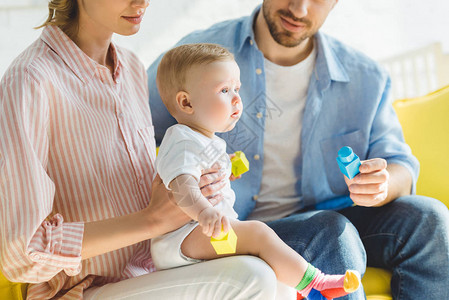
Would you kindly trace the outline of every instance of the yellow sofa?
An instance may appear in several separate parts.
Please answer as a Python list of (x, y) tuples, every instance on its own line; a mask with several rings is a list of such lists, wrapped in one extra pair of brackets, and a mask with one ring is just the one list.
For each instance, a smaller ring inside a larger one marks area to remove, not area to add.
[[(426, 96), (412, 99), (398, 100), (393, 104), (402, 125), (406, 142), (410, 145), (415, 156), (419, 159), (421, 166), (419, 179), (417, 185), (417, 193), (441, 200), (449, 207), (449, 188), (445, 174), (449, 167), (449, 160), (445, 159), (449, 151), (449, 109), (449, 86), (448, 86)], [(373, 268), (368, 268), (362, 281), (367, 295), (367, 300), (387, 300), (392, 299), (390, 292), (390, 285), (391, 273), (385, 270)], [(25, 284), (9, 283), (0, 272), (0, 299), (9, 300), (20, 300), (25, 294)]]
[(16, 283), (12, 283), (7, 280), (1, 272), (0, 273), (0, 299), (5, 300), (19, 300), (23, 299), (26, 294), (26, 285), (24, 284)]
[[(405, 139), (412, 149), (413, 154), (417, 157), (420, 162), (420, 173), (417, 185), (417, 194), (428, 196), (438, 199), (444, 203), (449, 207), (449, 187), (446, 174), (449, 167), (449, 162), (446, 158), (449, 151), (449, 85), (443, 88), (423, 97), (395, 101), (394, 106), (400, 122), (403, 128)], [(382, 269), (368, 268), (366, 273), (362, 280), (368, 300), (392, 300), (390, 286), (391, 273)]]

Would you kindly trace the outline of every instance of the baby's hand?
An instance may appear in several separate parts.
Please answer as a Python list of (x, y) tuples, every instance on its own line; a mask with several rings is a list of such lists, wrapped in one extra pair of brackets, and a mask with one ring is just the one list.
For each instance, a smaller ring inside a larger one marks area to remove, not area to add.
[(230, 181), (235, 181), (236, 179), (240, 179), (242, 175), (236, 176), (238, 177), (234, 176), (231, 172), (230, 178), (229, 176)]
[(203, 232), (206, 236), (211, 237), (211, 236), (216, 237), (220, 236), (222, 226), (225, 233), (229, 231), (230, 225), (228, 218), (221, 213), (220, 211), (213, 207), (208, 207), (201, 211), (199, 215), (198, 214), (198, 219), (199, 225), (203, 228)]
[[(237, 176), (234, 176), (232, 172), (229, 178), (230, 181), (235, 181), (236, 179), (240, 179), (241, 177), (241, 175)], [(237, 155), (235, 153), (231, 153), (229, 154), (228, 154), (230, 159), (231, 159)]]

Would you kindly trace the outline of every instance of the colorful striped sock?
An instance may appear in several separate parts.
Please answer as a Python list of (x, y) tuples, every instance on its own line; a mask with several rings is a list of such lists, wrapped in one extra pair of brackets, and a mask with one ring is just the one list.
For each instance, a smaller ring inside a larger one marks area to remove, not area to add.
[(295, 287), (302, 296), (307, 297), (312, 289), (320, 291), (322, 295), (328, 299), (344, 296), (357, 290), (360, 285), (360, 276), (357, 271), (348, 270), (345, 275), (328, 275), (321, 272), (310, 264), (309, 263), (306, 271), (300, 283)]

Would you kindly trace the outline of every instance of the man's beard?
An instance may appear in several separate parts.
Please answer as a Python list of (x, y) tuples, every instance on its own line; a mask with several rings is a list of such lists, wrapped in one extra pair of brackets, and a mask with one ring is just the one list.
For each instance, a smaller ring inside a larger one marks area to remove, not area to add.
[[(313, 34), (308, 33), (298, 38), (293, 37), (294, 33), (282, 29), (277, 27), (275, 22), (268, 13), (269, 9), (264, 7), (263, 11), (263, 15), (268, 26), (269, 31), (274, 40), (279, 44), (285, 47), (295, 47), (301, 44), (305, 40), (311, 37)], [(310, 21), (305, 19), (299, 19), (294, 16), (290, 11), (280, 10), (279, 9), (278, 14), (287, 17), (292, 20), (304, 23), (310, 29)]]

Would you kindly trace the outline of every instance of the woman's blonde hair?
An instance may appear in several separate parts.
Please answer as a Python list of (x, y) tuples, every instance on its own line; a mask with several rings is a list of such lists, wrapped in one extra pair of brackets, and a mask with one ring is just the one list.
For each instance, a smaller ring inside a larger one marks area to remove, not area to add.
[(70, 36), (74, 34), (78, 31), (78, 5), (77, 0), (50, 0), (48, 6), (49, 10), (49, 14), (47, 20), (41, 25), (35, 28), (38, 29), (50, 25), (55, 25), (61, 28), (66, 34)]

